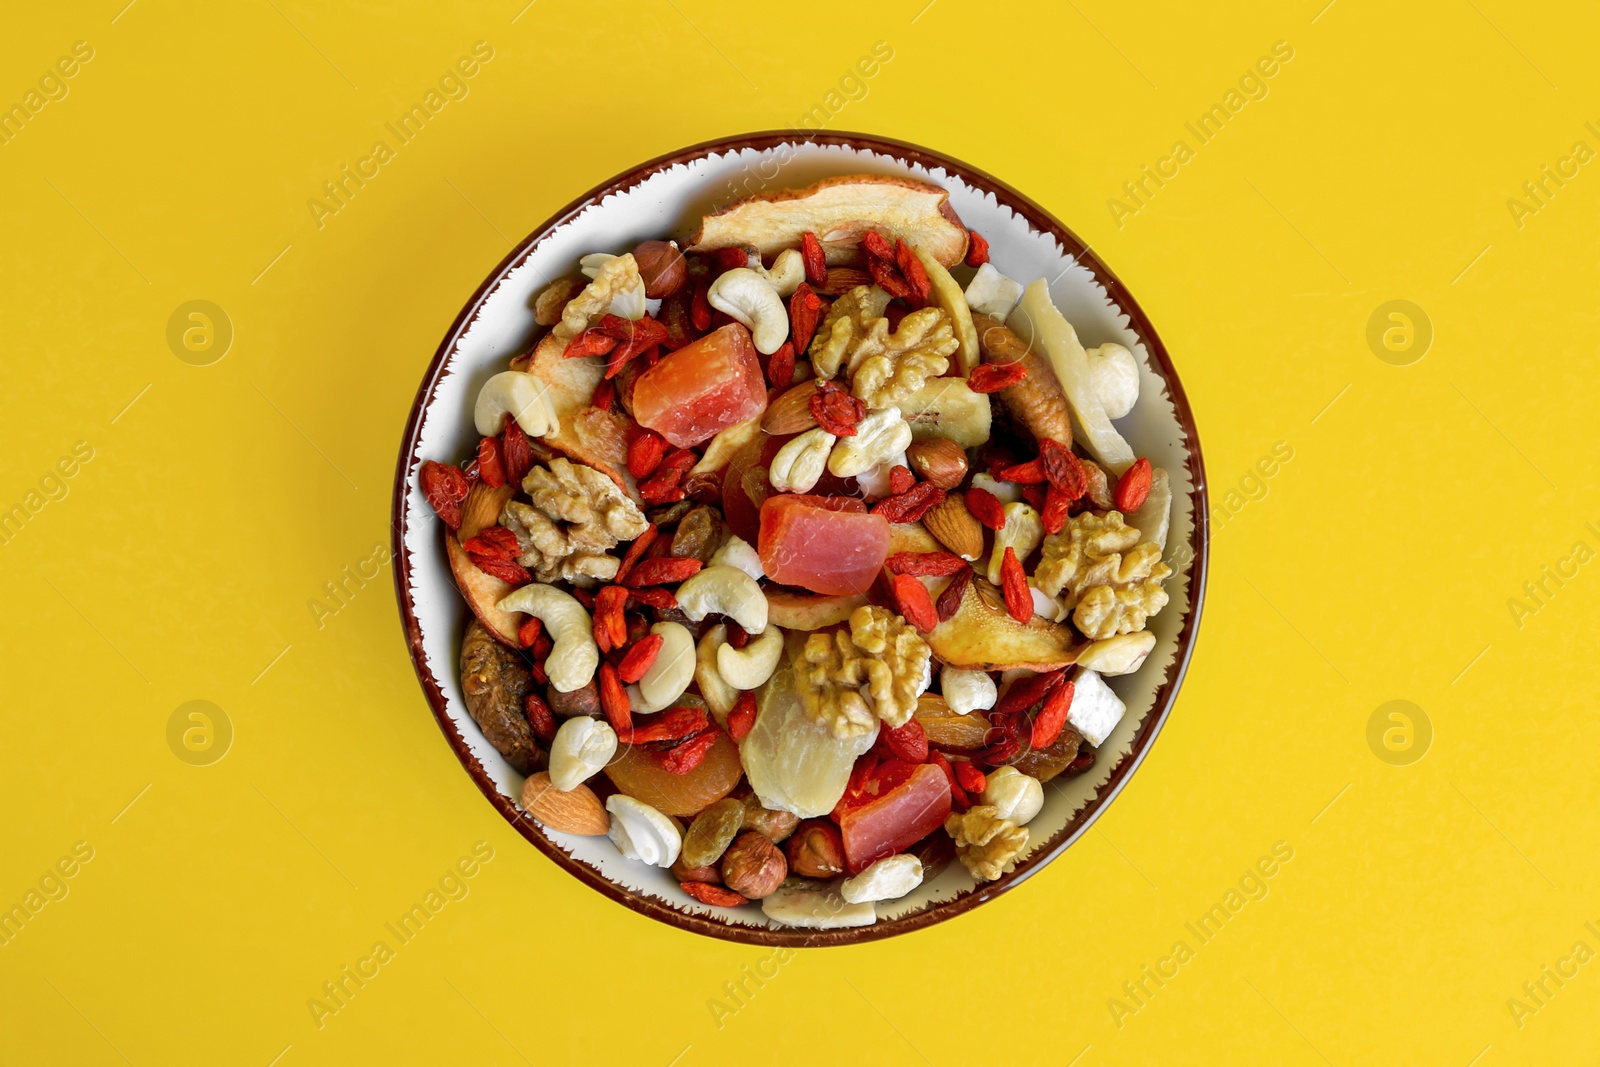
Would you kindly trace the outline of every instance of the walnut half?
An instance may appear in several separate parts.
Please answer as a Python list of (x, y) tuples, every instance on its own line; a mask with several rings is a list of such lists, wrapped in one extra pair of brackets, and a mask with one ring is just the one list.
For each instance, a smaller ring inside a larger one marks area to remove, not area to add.
[(1102, 515), (1086, 511), (1070, 519), (1065, 529), (1044, 539), (1042, 559), (1035, 572), (1036, 585), (1049, 596), (1059, 596), (1064, 606), (1074, 609), (1073, 622), (1086, 637), (1097, 640), (1142, 629), (1148, 618), (1165, 606), (1169, 598), (1161, 583), (1172, 571), (1161, 560), (1161, 547), (1153, 541), (1140, 542), (1141, 531), (1125, 524), (1121, 513), (1114, 511)]
[(649, 524), (640, 510), (607, 476), (589, 467), (556, 457), (545, 467), (534, 467), (523, 480), (523, 489), (532, 500), (532, 505), (513, 499), (501, 511), (499, 523), (516, 535), (520, 549), (519, 562), (541, 581), (591, 579), (608, 580), (616, 575), (620, 561), (607, 553), (622, 540), (631, 540), (642, 534)]
[(812, 633), (796, 662), (796, 686), (804, 709), (812, 717), (828, 727), (833, 736), (840, 739), (869, 734), (879, 718), (891, 727), (903, 725), (916, 709), (917, 698), (931, 680), (931, 650), (910, 625), (881, 606), (862, 605), (850, 615), (850, 630)]
[(996, 805), (976, 805), (963, 814), (953, 813), (946, 820), (945, 829), (954, 840), (958, 857), (975, 879), (982, 881), (994, 880), (1013, 870), (1029, 838), (1028, 830), (1007, 819), (1001, 818)]

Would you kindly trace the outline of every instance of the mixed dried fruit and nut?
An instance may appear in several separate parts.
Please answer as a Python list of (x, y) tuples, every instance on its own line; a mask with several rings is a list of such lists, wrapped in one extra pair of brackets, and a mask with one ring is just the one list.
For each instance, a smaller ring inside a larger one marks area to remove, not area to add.
[(1028, 823), (1043, 807), (1042, 782), (1085, 772), (1125, 711), (1102, 677), (1136, 671), (1156, 643), (1146, 624), (1167, 602), (1163, 557), (1171, 503), (1167, 474), (1135, 455), (1113, 425), (1138, 399), (1139, 366), (1120, 344), (1085, 350), (1039, 279), (1024, 287), (989, 263), (987, 242), (961, 225), (941, 188), (900, 178), (846, 176), (733, 204), (707, 217), (685, 245), (653, 239), (619, 255), (596, 252), (537, 296), (533, 312), (545, 335), (484, 385), (474, 407), (479, 449), (464, 465), (422, 464), (421, 488), (443, 522), (450, 567), (474, 614), (460, 652), (465, 704), (488, 740), (526, 780), (520, 802), (530, 817), (561, 833), (609, 836), (626, 857), (670, 869), (686, 894), (710, 906), (736, 907), (755, 901), (777, 923), (815, 927), (862, 925), (956, 859), (980, 882), (1006, 875), (1029, 849)]

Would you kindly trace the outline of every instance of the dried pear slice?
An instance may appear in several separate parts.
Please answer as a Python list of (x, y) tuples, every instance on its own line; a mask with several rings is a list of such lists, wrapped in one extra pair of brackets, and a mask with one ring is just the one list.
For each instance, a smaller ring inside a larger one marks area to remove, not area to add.
[(979, 342), (965, 294), (946, 268), (919, 243), (910, 247), (923, 265), (932, 287), (932, 293), (937, 303), (950, 317), (959, 345), (956, 355), (958, 368), (962, 377), (967, 377), (980, 361)]
[(1169, 530), (1172, 496), (1169, 476), (1163, 468), (1156, 468), (1153, 472), (1151, 486), (1145, 502), (1137, 511), (1125, 518), (1127, 524), (1139, 530), (1144, 541), (1153, 541), (1164, 550)]
[(994, 671), (1022, 668), (1038, 672), (1053, 670), (1075, 662), (1081, 646), (1070, 627), (1035, 616), (1026, 624), (1019, 623), (1008, 614), (1000, 591), (981, 577), (974, 577), (955, 615), (926, 635), (925, 639), (939, 661), (947, 665), (963, 669)]
[(788, 811), (805, 818), (829, 814), (842, 796), (856, 759), (870, 749), (879, 732), (875, 721), (870, 732), (845, 739), (834, 738), (828, 728), (807, 714), (795, 689), (793, 663), (785, 663), (760, 691), (756, 722), (740, 744), (740, 754), (750, 785), (765, 808)]
[(944, 547), (926, 528), (921, 521), (910, 523), (890, 523), (889, 555), (905, 552), (924, 553), (943, 551)]
[(636, 503), (640, 503), (636, 482), (627, 469), (627, 430), (632, 420), (626, 415), (593, 407), (590, 401), (603, 376), (603, 363), (599, 357), (564, 358), (564, 345), (548, 333), (532, 353), (513, 361), (512, 368), (533, 374), (546, 386), (548, 398), (560, 421), (560, 430), (539, 440), (573, 460), (595, 468), (608, 476)]
[(964, 259), (968, 243), (967, 231), (950, 205), (948, 191), (923, 181), (882, 175), (846, 175), (827, 178), (805, 188), (780, 190), (733, 202), (704, 217), (686, 252), (707, 252), (729, 247), (754, 250), (767, 259), (788, 248), (798, 248), (805, 231), (816, 233), (831, 264), (850, 264), (865, 233), (875, 231), (890, 239), (918, 240), (943, 266), (950, 267)]
[(1136, 459), (1130, 447), (1113, 426), (1093, 389), (1086, 353), (1071, 325), (1052, 302), (1044, 279), (1037, 279), (1026, 287), (1021, 301), (1008, 319), (1007, 325), (1026, 344), (1038, 347), (1047, 357), (1065, 393), (1077, 426), (1083, 430), (1081, 441), (1097, 460), (1119, 477)]
[(768, 607), (768, 624), (781, 627), (785, 630), (809, 632), (845, 622), (856, 608), (869, 602), (865, 594), (835, 595), (818, 595), (778, 591), (770, 588), (766, 592)]

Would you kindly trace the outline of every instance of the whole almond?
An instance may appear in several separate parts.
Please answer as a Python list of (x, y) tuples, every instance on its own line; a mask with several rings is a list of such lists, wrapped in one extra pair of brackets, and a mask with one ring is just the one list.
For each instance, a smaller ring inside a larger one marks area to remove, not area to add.
[(976, 560), (983, 553), (983, 527), (967, 508), (961, 493), (953, 492), (948, 494), (944, 502), (927, 512), (922, 519), (924, 527), (944, 546), (964, 559)]
[(547, 772), (541, 771), (527, 778), (521, 790), (521, 806), (530, 815), (549, 829), (584, 836), (597, 836), (607, 834), (610, 824), (610, 816), (596, 795), (588, 786), (581, 784), (572, 790), (564, 792), (554, 787)]
[(799, 433), (818, 424), (809, 409), (810, 398), (818, 392), (819, 383), (813, 379), (794, 386), (782, 394), (770, 404), (762, 420), (762, 430), (771, 435), (777, 436)]
[(965, 478), (968, 468), (967, 456), (961, 446), (951, 439), (939, 437), (927, 437), (915, 441), (906, 449), (907, 461), (911, 469), (925, 480), (940, 488), (948, 490), (958, 486)]
[(867, 271), (851, 268), (836, 267), (827, 269), (825, 283), (818, 291), (823, 294), (831, 296), (840, 295), (859, 286), (873, 284), (873, 278)]

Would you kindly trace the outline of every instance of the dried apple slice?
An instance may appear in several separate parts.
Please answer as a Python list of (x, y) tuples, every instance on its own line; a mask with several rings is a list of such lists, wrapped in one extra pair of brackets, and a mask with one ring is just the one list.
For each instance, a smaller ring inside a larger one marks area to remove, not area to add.
[(526, 619), (525, 613), (501, 611), (496, 605), (515, 588), (509, 583), (479, 569), (471, 560), (453, 533), (446, 531), (445, 536), (446, 550), (452, 573), (458, 588), (474, 614), (498, 641), (513, 649), (519, 648), (517, 637), (519, 628)]
[(948, 191), (928, 183), (884, 175), (846, 175), (827, 178), (805, 188), (780, 190), (734, 202), (705, 217), (686, 251), (707, 252), (730, 247), (757, 251), (766, 259), (787, 248), (797, 248), (805, 231), (816, 233), (831, 264), (847, 264), (855, 260), (857, 247), (866, 233), (876, 231), (890, 240), (915, 238), (943, 266), (950, 267), (964, 259), (968, 244), (967, 230), (949, 203)]
[(925, 638), (934, 655), (944, 664), (963, 669), (993, 671), (1022, 668), (1038, 672), (1050, 671), (1075, 662), (1081, 646), (1070, 627), (1035, 616), (1025, 624), (1017, 622), (1007, 611), (1000, 591), (981, 577), (975, 577), (971, 582), (955, 615), (935, 628)]
[(1026, 287), (1022, 299), (1007, 321), (1007, 325), (1026, 345), (1038, 347), (1047, 357), (1065, 393), (1077, 426), (1083, 430), (1081, 440), (1093, 457), (1119, 477), (1136, 459), (1130, 447), (1113, 426), (1095, 392), (1090, 376), (1087, 355), (1072, 326), (1051, 301), (1045, 280), (1037, 279)]
[[(815, 595), (787, 592), (770, 589), (766, 591), (769, 625), (777, 625), (784, 629), (809, 632), (845, 622), (856, 608), (868, 602), (866, 594), (828, 595)], [(891, 525), (891, 547), (893, 543), (892, 531), (896, 528)]]
[(560, 422), (560, 430), (539, 440), (573, 460), (595, 468), (610, 477), (631, 498), (639, 502), (637, 484), (627, 469), (627, 431), (632, 420), (626, 415), (593, 407), (591, 402), (596, 388), (602, 380), (604, 367), (600, 357), (564, 358), (564, 345), (548, 333), (533, 351), (513, 361), (512, 368), (534, 374), (547, 387), (547, 396)]

